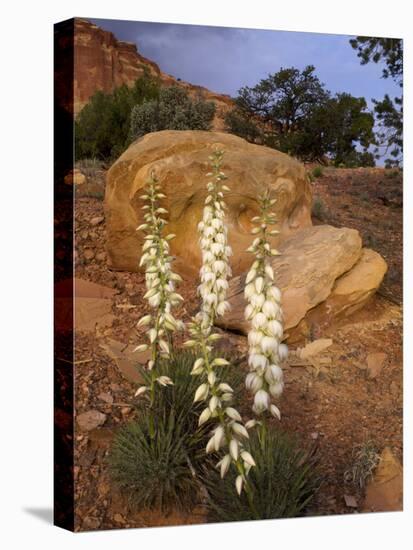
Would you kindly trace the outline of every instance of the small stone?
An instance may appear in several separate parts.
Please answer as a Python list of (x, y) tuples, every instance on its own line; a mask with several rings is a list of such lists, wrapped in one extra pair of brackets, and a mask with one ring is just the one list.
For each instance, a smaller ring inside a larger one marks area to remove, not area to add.
[(90, 225), (95, 226), (96, 226), (103, 222), (104, 221), (104, 217), (102, 216), (98, 216), (93, 218), (90, 220)]
[(114, 520), (118, 523), (123, 523), (121, 524), (125, 523), (125, 520), (121, 514), (117, 513), (114, 516)]
[(106, 496), (109, 493), (110, 489), (109, 484), (104, 482), (99, 484), (98, 483), (97, 489), (99, 496), (102, 497)]
[(344, 497), (345, 502), (347, 507), (356, 508), (358, 507), (357, 501), (355, 497), (354, 496), (345, 494)]
[(318, 339), (308, 344), (302, 349), (299, 350), (299, 356), (303, 359), (307, 359), (315, 356), (320, 354), (333, 344), (332, 339), (328, 338), (321, 338), (323, 339)]
[(83, 254), (83, 255), (86, 260), (90, 260), (94, 258), (95, 254), (95, 252), (91, 249), (86, 249)]
[(85, 175), (78, 169), (72, 169), (64, 178), (64, 183), (67, 185), (75, 185), (77, 186), (86, 183), (87, 179)]
[(140, 353), (133, 352), (135, 346), (126, 344), (109, 338), (106, 343), (101, 345), (102, 349), (114, 360), (121, 373), (129, 382), (135, 383), (141, 383), (142, 379), (138, 364), (145, 364), (150, 358), (150, 349)]
[(131, 407), (123, 407), (121, 410), (121, 414), (126, 416), (127, 415), (130, 413), (131, 409)]
[(98, 397), (99, 399), (110, 405), (113, 404), (114, 398), (113, 400), (113, 396), (109, 393), (105, 392), (103, 392), (98, 395)]
[(83, 521), (82, 526), (83, 530), (95, 530), (99, 528), (100, 524), (101, 523), (99, 518), (94, 517), (90, 516), (86, 516)]
[(319, 435), (319, 433), (317, 432), (312, 432), (310, 435), (310, 437), (314, 440), (318, 439)]
[(98, 252), (95, 257), (97, 261), (98, 261), (102, 262), (106, 260), (106, 253), (104, 252)]
[(370, 378), (375, 379), (380, 373), (387, 357), (387, 354), (382, 352), (378, 352), (376, 353), (372, 353), (368, 354), (367, 359), (367, 371)]
[(82, 431), (89, 431), (94, 429), (104, 424), (106, 420), (106, 415), (97, 410), (91, 410), (80, 414), (77, 417), (77, 423), (79, 427)]

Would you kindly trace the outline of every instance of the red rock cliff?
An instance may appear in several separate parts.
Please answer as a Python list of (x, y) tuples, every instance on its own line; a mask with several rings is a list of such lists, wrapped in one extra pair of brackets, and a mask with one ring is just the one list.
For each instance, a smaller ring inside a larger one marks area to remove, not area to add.
[[(188, 93), (193, 96), (200, 93), (207, 99), (215, 102), (217, 107), (216, 115), (213, 126), (215, 130), (223, 130), (223, 117), (226, 111), (232, 107), (232, 99), (228, 96), (214, 93), (205, 88), (178, 80), (172, 76), (162, 72), (156, 63), (146, 58), (139, 53), (135, 44), (117, 40), (114, 35), (83, 19), (75, 19), (74, 32), (74, 65), (75, 69), (74, 90), (74, 113), (78, 114), (94, 93), (99, 90), (110, 92), (123, 84), (131, 86), (137, 78), (143, 75), (146, 68), (152, 76), (159, 78), (162, 85), (179, 85), (187, 89)], [(70, 90), (65, 90), (63, 81), (61, 97), (64, 105), (69, 103)]]

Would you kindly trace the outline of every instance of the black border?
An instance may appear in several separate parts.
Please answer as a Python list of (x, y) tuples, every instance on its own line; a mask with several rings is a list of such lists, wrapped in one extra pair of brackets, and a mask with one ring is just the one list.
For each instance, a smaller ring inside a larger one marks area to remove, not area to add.
[[(74, 153), (74, 18), (54, 25), (54, 524), (74, 532), (74, 434), (73, 419), (74, 391), (73, 366), (74, 362), (73, 329), (73, 218), (74, 186), (64, 178), (73, 170)], [(67, 321), (66, 326), (56, 320), (63, 316)]]

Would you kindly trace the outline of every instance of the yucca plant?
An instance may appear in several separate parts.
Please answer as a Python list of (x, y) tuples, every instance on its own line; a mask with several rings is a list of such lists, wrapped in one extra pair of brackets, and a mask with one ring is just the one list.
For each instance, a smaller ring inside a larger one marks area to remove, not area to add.
[(254, 459), (245, 446), (249, 437), (247, 429), (256, 424), (244, 423), (239, 411), (235, 407), (234, 390), (225, 377), (219, 378), (217, 368), (230, 365), (230, 361), (222, 357), (213, 357), (214, 344), (222, 337), (213, 330), (215, 319), (225, 314), (229, 307), (227, 300), (228, 279), (231, 275), (229, 259), (233, 252), (228, 241), (228, 231), (225, 221), (225, 212), (227, 208), (223, 194), (230, 189), (222, 183), (227, 179), (221, 168), (224, 152), (216, 149), (209, 158), (212, 171), (207, 174), (211, 180), (206, 184), (207, 194), (204, 204), (202, 221), (198, 225), (202, 263), (200, 270), (200, 283), (198, 290), (201, 300), (200, 310), (188, 325), (190, 337), (184, 345), (197, 351), (197, 358), (193, 365), (192, 374), (202, 380), (195, 392), (194, 402), (204, 402), (204, 407), (199, 417), (199, 427), (213, 420), (215, 424), (205, 449), (207, 454), (221, 452), (217, 465), (220, 469), (221, 477), (225, 476), (231, 466), (238, 472), (235, 481), (236, 490), (239, 495), (243, 489), (249, 494), (247, 475), (250, 469), (256, 465)]
[[(155, 415), (153, 425), (148, 416), (140, 415), (138, 419), (124, 426), (115, 437), (109, 457), (109, 466), (112, 479), (133, 506), (140, 508), (157, 509), (167, 514), (171, 509), (185, 511), (189, 511), (199, 500), (199, 482), (190, 469), (200, 466), (197, 461), (204, 459), (204, 454), (199, 451), (199, 441), (187, 433), (185, 419), (172, 414), (166, 415)], [(190, 466), (189, 457), (191, 457), (192, 466)]]
[[(191, 349), (179, 349), (171, 353), (170, 359), (163, 359), (158, 361), (157, 372), (161, 375), (168, 373), (173, 379), (175, 383), (164, 388), (162, 392), (158, 392), (155, 397), (153, 405), (153, 410), (154, 414), (169, 414), (170, 411), (177, 417), (185, 417), (187, 424), (188, 432), (197, 430), (198, 426), (198, 419), (200, 412), (203, 408), (201, 403), (197, 402), (194, 403), (194, 395), (199, 383), (196, 377), (191, 374), (192, 369), (197, 356)], [(225, 375), (228, 379), (235, 392), (242, 392), (244, 373), (238, 366), (231, 364), (226, 366), (217, 367), (217, 376)], [(141, 371), (144, 385), (150, 378), (150, 374), (144, 367)], [(145, 407), (145, 402), (139, 399), (138, 404)]]
[(214, 521), (238, 521), (260, 519), (269, 519), (295, 517), (305, 514), (312, 500), (320, 485), (320, 476), (317, 470), (316, 458), (312, 453), (301, 449), (297, 439), (277, 430), (268, 429), (262, 433), (256, 431), (250, 433), (249, 450), (256, 460), (256, 467), (251, 469), (248, 477), (253, 499), (253, 506), (245, 493), (240, 494), (240, 498), (234, 498), (232, 487), (235, 477), (235, 473), (229, 472), (228, 476), (221, 480), (218, 472), (210, 469), (205, 471), (204, 482), (208, 491), (208, 498), (209, 520)]
[(244, 294), (248, 304), (245, 309), (245, 319), (250, 321), (251, 327), (248, 333), (249, 353), (248, 362), (250, 371), (246, 378), (246, 387), (254, 396), (253, 410), (258, 416), (268, 410), (274, 416), (280, 419), (280, 411), (273, 401), (281, 396), (284, 385), (281, 364), (286, 358), (288, 353), (287, 345), (281, 343), (283, 336), (283, 316), (281, 306), (281, 292), (275, 283), (275, 274), (271, 264), (271, 258), (280, 254), (277, 250), (271, 248), (269, 237), (280, 233), (275, 229), (268, 229), (276, 223), (275, 214), (270, 211), (277, 199), (271, 199), (268, 189), (258, 199), (261, 214), (251, 219), (255, 225), (252, 231), (255, 238), (252, 244), (247, 250), (254, 255), (254, 260), (247, 274)]
[[(160, 359), (157, 365), (157, 373), (161, 376), (168, 372), (176, 383), (167, 386), (160, 392), (156, 392), (152, 407), (148, 410), (147, 401), (138, 398), (137, 419), (121, 429), (115, 437), (109, 457), (111, 477), (131, 503), (141, 507), (159, 508), (166, 513), (171, 509), (189, 510), (199, 500), (200, 476), (209, 459), (204, 453), (211, 426), (208, 422), (198, 427), (199, 415), (203, 407), (199, 402), (193, 403), (193, 397), (199, 381), (191, 373), (196, 356), (191, 350), (175, 350), (168, 359)], [(223, 375), (223, 369), (235, 391), (241, 391), (243, 384), (243, 373), (237, 366), (218, 367), (218, 374)], [(151, 372), (143, 367), (142, 372), (144, 385), (151, 379)], [(150, 438), (150, 427), (154, 430)]]

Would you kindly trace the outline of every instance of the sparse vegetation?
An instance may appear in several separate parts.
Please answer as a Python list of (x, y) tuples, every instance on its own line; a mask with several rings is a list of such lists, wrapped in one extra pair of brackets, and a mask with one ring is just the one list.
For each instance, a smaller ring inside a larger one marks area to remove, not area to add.
[(87, 158), (93, 158), (102, 161), (112, 161), (123, 152), (131, 142), (130, 132), (130, 119), (131, 111), (134, 106), (153, 99), (159, 95), (159, 85), (152, 77), (145, 75), (135, 81), (134, 86), (130, 87), (123, 85), (116, 89), (112, 93), (96, 92), (80, 112), (75, 122), (75, 157), (77, 161)]
[(312, 216), (316, 218), (320, 221), (325, 221), (329, 216), (329, 211), (324, 202), (319, 196), (315, 196), (313, 201), (312, 210)]
[(380, 456), (377, 448), (371, 440), (367, 440), (361, 444), (354, 447), (352, 453), (352, 463), (348, 470), (344, 473), (344, 478), (345, 482), (350, 483), (362, 489), (365, 487), (366, 483), (372, 476), (373, 472), (380, 460)]
[(322, 176), (323, 176), (323, 170), (321, 166), (317, 166), (312, 170), (312, 174), (314, 178), (318, 178)]
[(115, 438), (110, 455), (109, 462), (112, 479), (133, 504), (137, 507), (158, 508), (163, 512), (168, 512), (173, 508), (181, 510), (189, 510), (197, 503), (199, 487), (196, 478), (191, 474), (190, 464), (196, 467), (204, 455), (199, 448), (199, 439), (194, 439), (186, 430), (186, 423), (183, 417), (171, 414), (163, 416), (157, 415), (154, 432), (150, 421), (152, 417), (142, 415), (136, 420), (123, 427)]
[(86, 182), (83, 184), (75, 187), (76, 197), (86, 197), (95, 198), (99, 200), (103, 200), (105, 192), (105, 188), (106, 164), (101, 160), (94, 158), (87, 158), (79, 160), (75, 164), (75, 168), (79, 170), (82, 174), (86, 176)]
[(158, 98), (136, 105), (132, 110), (130, 122), (130, 135), (133, 140), (147, 133), (157, 131), (169, 129), (172, 130), (209, 130), (215, 111), (215, 103), (203, 100), (201, 96), (196, 99), (191, 99), (186, 91), (178, 85), (160, 89)]
[(234, 481), (234, 473), (220, 481), (218, 472), (211, 470), (206, 471), (204, 481), (208, 491), (208, 497), (207, 504), (209, 512), (209, 516), (212, 521), (239, 521), (294, 517), (304, 515), (321, 483), (321, 479), (317, 467), (317, 461), (314, 455), (301, 449), (297, 440), (293, 437), (275, 429), (271, 429), (260, 435), (255, 431), (251, 436), (249, 446), (251, 453), (255, 458), (257, 466), (251, 469), (249, 476), (253, 498), (253, 507), (244, 492), (239, 498), (235, 498), (231, 489)]

